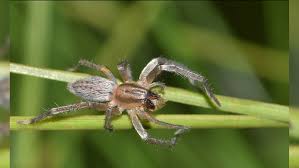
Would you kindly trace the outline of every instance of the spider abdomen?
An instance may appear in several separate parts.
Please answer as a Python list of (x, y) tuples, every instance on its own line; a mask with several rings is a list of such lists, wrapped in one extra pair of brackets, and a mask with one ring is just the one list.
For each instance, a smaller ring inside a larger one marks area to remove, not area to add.
[(69, 83), (67, 87), (69, 91), (85, 100), (93, 102), (107, 102), (111, 100), (114, 88), (117, 86), (114, 82), (104, 78), (96, 76), (92, 76), (87, 78), (78, 80), (72, 83)]

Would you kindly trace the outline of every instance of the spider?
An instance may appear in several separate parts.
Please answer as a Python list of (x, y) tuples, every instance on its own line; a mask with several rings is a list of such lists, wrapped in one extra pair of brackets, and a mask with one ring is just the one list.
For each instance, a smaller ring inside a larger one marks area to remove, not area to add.
[[(97, 76), (93, 76), (78, 80), (71, 83), (68, 83), (67, 88), (73, 94), (80, 97), (84, 101), (69, 105), (53, 108), (38, 116), (32, 119), (19, 121), (18, 124), (30, 124), (35, 123), (48, 117), (67, 112), (88, 108), (92, 108), (98, 110), (105, 110), (105, 117), (104, 128), (109, 131), (113, 130), (111, 122), (113, 116), (121, 115), (124, 110), (126, 110), (129, 116), (133, 126), (141, 138), (148, 143), (169, 146), (174, 146), (180, 136), (189, 130), (189, 127), (167, 123), (156, 119), (152, 116), (152, 112), (162, 107), (166, 102), (160, 94), (155, 92), (154, 88), (158, 87), (163, 91), (165, 84), (158, 82), (154, 82), (155, 78), (163, 71), (172, 72), (188, 79), (191, 84), (199, 86), (216, 105), (220, 106), (220, 103), (214, 95), (210, 87), (209, 86), (206, 78), (198, 73), (192, 71), (186, 67), (180, 64), (162, 57), (158, 57), (151, 60), (142, 71), (137, 82), (133, 80), (130, 66), (127, 61), (120, 62), (117, 66), (124, 83), (118, 83), (115, 77), (107, 67), (102, 65), (98, 65), (86, 60), (80, 60), (75, 69), (76, 69), (80, 66), (84, 66), (102, 72), (107, 78)], [(154, 138), (147, 133), (140, 120), (146, 120), (155, 124), (171, 129), (176, 129), (173, 137), (169, 139)]]

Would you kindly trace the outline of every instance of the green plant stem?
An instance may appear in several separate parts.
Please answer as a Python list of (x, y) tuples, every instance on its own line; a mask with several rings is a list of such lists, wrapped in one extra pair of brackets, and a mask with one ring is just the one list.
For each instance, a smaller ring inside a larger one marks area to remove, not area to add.
[(290, 112), (290, 118), (291, 116), (290, 125), (289, 134), (292, 138), (299, 139), (299, 111), (298, 107), (291, 107)]
[(299, 145), (291, 145), (289, 148), (289, 167), (292, 168), (298, 168), (299, 166)]
[[(289, 122), (289, 110), (288, 106), (286, 106), (262, 102), (237, 98), (215, 95), (220, 101), (222, 105), (218, 110), (223, 111), (234, 113), (250, 115), (266, 119), (270, 119), (285, 122)], [(60, 81), (67, 82), (72, 82), (78, 79), (88, 76), (87, 74), (77, 73), (55, 70), (46, 69), (11, 63), (10, 67), (11, 73), (21, 74), (38, 77)], [(165, 91), (165, 98), (170, 101), (191, 105), (208, 108), (213, 108), (210, 103), (203, 94), (193, 92), (178, 88), (167, 87)]]
[(9, 63), (7, 62), (0, 62), (0, 79), (8, 76), (9, 74)]
[(33, 67), (19, 64), (11, 63), (10, 66), (10, 72), (18, 74), (22, 74), (32, 76), (54, 80), (58, 81), (67, 82), (71, 82), (76, 80), (82, 78), (89, 76), (90, 75), (79, 73), (75, 73), (67, 71), (57, 70), (52, 70), (48, 69), (40, 68)]
[(1, 157), (0, 166), (2, 168), (9, 168), (10, 166), (9, 167), (10, 163), (10, 153), (8, 148), (6, 149), (0, 149), (0, 159)]
[[(193, 128), (249, 128), (272, 127), (287, 127), (287, 124), (271, 120), (264, 119), (260, 119), (255, 117), (242, 115), (193, 115), (184, 114), (180, 115), (156, 115), (155, 117), (159, 120), (175, 124), (178, 124), (192, 127)], [(62, 130), (95, 129), (103, 129), (104, 121), (104, 115), (79, 115), (81, 116), (62, 117), (58, 117), (50, 118), (46, 120), (36, 124), (28, 125), (21, 125), (16, 122), (18, 121), (33, 118), (28, 116), (25, 117), (21, 116), (12, 116), (10, 120), (10, 129), (13, 130), (36, 129), (39, 130)], [(128, 116), (124, 115), (118, 118), (113, 121), (113, 125), (115, 129), (129, 129), (133, 127), (129, 120)], [(160, 128), (162, 127), (149, 123), (144, 123), (153, 128)]]
[[(288, 106), (281, 105), (262, 102), (230, 97), (217, 95), (216, 97), (220, 100), (222, 107), (214, 107), (219, 110), (229, 112), (250, 115), (262, 118), (271, 119), (280, 121), (285, 122), (289, 122), (289, 110)], [(167, 87), (165, 93), (165, 97), (169, 100), (175, 102), (202, 107), (211, 108), (211, 105), (209, 101), (207, 101), (206, 97), (198, 93), (185, 90), (179, 88)]]

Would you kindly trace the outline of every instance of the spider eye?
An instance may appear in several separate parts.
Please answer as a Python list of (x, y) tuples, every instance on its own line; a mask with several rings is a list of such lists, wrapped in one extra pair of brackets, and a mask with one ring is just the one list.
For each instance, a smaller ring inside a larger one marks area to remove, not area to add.
[(148, 110), (154, 110), (155, 109), (155, 105), (154, 104), (150, 99), (146, 99), (145, 101), (145, 105)]

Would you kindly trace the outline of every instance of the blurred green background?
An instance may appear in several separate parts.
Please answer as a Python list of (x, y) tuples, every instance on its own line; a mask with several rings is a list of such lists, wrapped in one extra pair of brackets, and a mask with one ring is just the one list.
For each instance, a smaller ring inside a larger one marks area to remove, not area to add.
[[(210, 81), (218, 94), (288, 105), (289, 99), (288, 89), (289, 85), (288, 62), (288, 2), (281, 1), (251, 2), (231, 2), (227, 3), (203, 1), (182, 1), (128, 2), (124, 1), (105, 2), (35, 2), (10, 2), (11, 61), (32, 66), (65, 70), (76, 64), (80, 58), (91, 60), (97, 63), (107, 65), (118, 78), (116, 64), (125, 58), (130, 62), (135, 80), (144, 66), (153, 58), (161, 55), (186, 65), (195, 71), (202, 72)], [(50, 168), (70, 167), (74, 168), (85, 167), (189, 167), (230, 168), (277, 168), (288, 167), (288, 128), (263, 128), (259, 129), (211, 129), (193, 130), (182, 138), (173, 151), (155, 146), (144, 144), (134, 130), (115, 131), (112, 135), (101, 130), (87, 131), (20, 131), (11, 133), (11, 167)], [(79, 101), (79, 99), (68, 92), (65, 83), (26, 76), (11, 74), (11, 115), (36, 115), (42, 113), (44, 108), (51, 108), (56, 104), (63, 105)], [(211, 110), (168, 102), (167, 106), (156, 112), (166, 114), (172, 113), (189, 114), (220, 114), (215, 110)], [(158, 78), (169, 85), (194, 90), (188, 83), (174, 75), (165, 75)], [(155, 136), (166, 136), (173, 132), (168, 130), (149, 130)], [(87, 110), (67, 115), (93, 114), (100, 115), (97, 111)]]
[(9, 100), (7, 100), (7, 95), (9, 95), (9, 62), (8, 64), (9, 56), (9, 47), (8, 42), (9, 28), (9, 19), (8, 15), (9, 7), (7, 1), (1, 1), (0, 4), (0, 168), (5, 167), (3, 168), (9, 167), (9, 138), (8, 134), (9, 132), (8, 128), (9, 114)]

